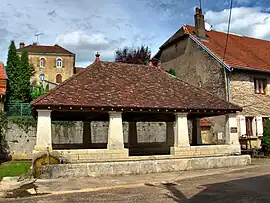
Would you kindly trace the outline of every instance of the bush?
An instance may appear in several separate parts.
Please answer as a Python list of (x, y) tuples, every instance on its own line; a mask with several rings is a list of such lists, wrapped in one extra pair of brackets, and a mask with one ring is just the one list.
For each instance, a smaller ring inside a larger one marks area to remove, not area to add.
[(165, 70), (166, 72), (174, 76), (176, 76), (176, 71), (175, 70), (170, 68), (169, 70)]
[(264, 127), (262, 141), (261, 140), (262, 147), (264, 150), (269, 151), (270, 151), (270, 120), (267, 120)]

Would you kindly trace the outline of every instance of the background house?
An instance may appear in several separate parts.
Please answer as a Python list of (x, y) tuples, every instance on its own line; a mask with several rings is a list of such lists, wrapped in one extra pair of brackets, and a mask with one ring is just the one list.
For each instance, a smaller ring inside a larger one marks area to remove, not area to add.
[(54, 83), (60, 83), (72, 76), (75, 72), (75, 54), (71, 52), (56, 44), (54, 46), (50, 46), (38, 45), (36, 42), (31, 45), (25, 46), (24, 42), (20, 42), (20, 48), (16, 50), (19, 55), (26, 50), (28, 52), (29, 58), (30, 63), (34, 65), (35, 73), (31, 80), (31, 82), (35, 84), (39, 84), (40, 80), (40, 74), (44, 73), (45, 77), (44, 80)]
[(4, 65), (1, 61), (0, 64), (0, 110), (3, 111), (4, 109), (4, 102), (6, 94), (7, 82), (7, 77), (5, 71)]
[[(243, 107), (243, 111), (238, 114), (238, 128), (239, 136), (244, 137), (249, 137), (251, 147), (260, 147), (260, 138), (263, 133), (263, 122), (270, 117), (270, 83), (270, 63), (269, 65), (270, 54), (268, 50), (270, 49), (270, 42), (263, 40), (251, 38), (230, 33), (226, 43), (227, 34), (222, 32), (211, 30), (208, 24), (205, 24), (201, 9), (196, 8), (195, 21), (195, 26), (184, 25), (171, 37), (161, 46), (159, 51), (154, 57), (158, 62), (162, 69), (174, 69), (178, 77), (194, 85), (202, 88), (218, 96), (223, 99), (234, 103)], [(213, 125), (214, 135), (220, 138), (224, 132), (225, 118), (221, 116), (220, 118), (210, 119)], [(207, 25), (208, 30), (205, 29), (205, 25)]]

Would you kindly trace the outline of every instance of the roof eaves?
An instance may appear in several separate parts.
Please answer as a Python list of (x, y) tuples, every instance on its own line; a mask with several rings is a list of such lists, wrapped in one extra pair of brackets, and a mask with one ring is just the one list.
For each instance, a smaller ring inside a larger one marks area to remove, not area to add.
[(234, 69), (243, 70), (254, 71), (259, 72), (270, 73), (270, 70), (262, 70), (254, 68), (248, 67), (239, 67), (233, 66), (235, 67), (231, 67), (232, 72)]
[(232, 71), (231, 67), (225, 63), (222, 61), (224, 60), (222, 60), (209, 49), (204, 45), (194, 36), (190, 34), (189, 33), (189, 37), (203, 49), (210, 55), (214, 58), (229, 71)]

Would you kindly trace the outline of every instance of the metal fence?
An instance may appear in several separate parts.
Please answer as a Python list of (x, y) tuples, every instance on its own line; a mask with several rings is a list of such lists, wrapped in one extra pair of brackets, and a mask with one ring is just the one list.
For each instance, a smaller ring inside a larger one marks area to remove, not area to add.
[(7, 116), (31, 116), (31, 107), (29, 103), (7, 103), (5, 106), (5, 110), (7, 114)]

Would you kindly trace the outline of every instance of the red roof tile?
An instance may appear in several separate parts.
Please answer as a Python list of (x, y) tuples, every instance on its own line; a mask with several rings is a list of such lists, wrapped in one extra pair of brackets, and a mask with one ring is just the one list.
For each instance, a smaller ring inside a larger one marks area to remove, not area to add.
[[(235, 34), (229, 34), (227, 47), (226, 52), (225, 59), (223, 60), (226, 41), (227, 34), (219, 31), (212, 30), (210, 31), (206, 31), (207, 33), (208, 40), (201, 40), (201, 43), (207, 47), (211, 51), (227, 64), (231, 67), (245, 68), (249, 68), (257, 70), (265, 70), (270, 71), (270, 41), (252, 38), (244, 36), (240, 36)], [(161, 50), (165, 46), (181, 37), (185, 34), (190, 34), (195, 36), (194, 32), (195, 26), (185, 25), (181, 28), (170, 38), (161, 46)]]
[(7, 79), (7, 78), (4, 67), (3, 63), (0, 62), (0, 79)]
[(57, 45), (51, 46), (35, 45), (29, 45), (19, 49), (17, 49), (17, 52), (21, 52), (26, 51), (32, 53), (49, 53), (66, 54), (73, 55), (73, 53), (56, 44)]
[(84, 70), (65, 81), (60, 85), (48, 93), (35, 100), (31, 103), (35, 108), (48, 105), (53, 106), (58, 106), (99, 107), (149, 108), (172, 109), (211, 109), (216, 110), (220, 109), (227, 110), (227, 109), (240, 110), (241, 108), (235, 105), (226, 102), (200, 88), (195, 87), (172, 76), (154, 67), (133, 64), (129, 64), (110, 62), (96, 62)]

